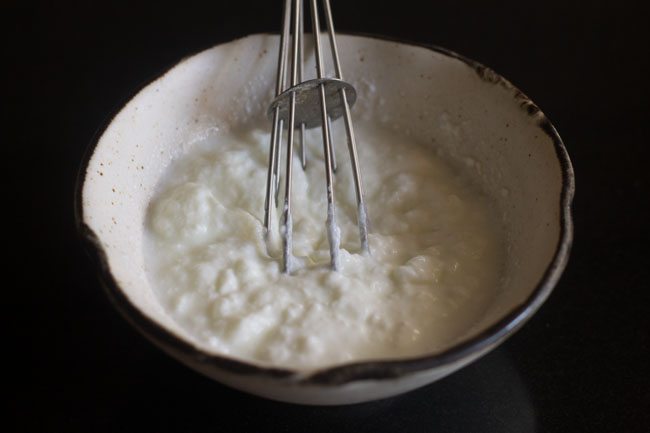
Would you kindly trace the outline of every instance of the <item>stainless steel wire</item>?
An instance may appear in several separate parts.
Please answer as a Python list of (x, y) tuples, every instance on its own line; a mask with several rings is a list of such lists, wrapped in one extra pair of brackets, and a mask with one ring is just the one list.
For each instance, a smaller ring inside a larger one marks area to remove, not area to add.
[[(321, 37), (318, 0), (311, 0), (311, 19), (316, 71), (316, 78), (304, 81), (304, 23), (303, 0), (285, 0), (282, 31), (280, 39), (275, 98), (268, 109), (272, 124), (265, 198), (264, 228), (267, 234), (271, 228), (271, 201), (278, 207), (278, 195), (280, 187), (280, 159), (282, 155), (282, 128), (287, 128), (284, 203), (279, 223), (283, 249), (282, 270), (286, 273), (291, 273), (293, 266), (292, 174), (295, 131), (300, 131), (300, 161), (303, 169), (307, 168), (305, 129), (320, 127), (322, 132), (327, 204), (326, 228), (329, 242), (331, 267), (334, 271), (339, 269), (340, 232), (337, 224), (334, 188), (334, 177), (337, 167), (331, 131), (331, 121), (342, 116), (344, 120), (358, 209), (357, 218), (362, 253), (369, 253), (368, 238), (368, 219), (364, 197), (355, 136), (350, 110), (356, 99), (356, 92), (353, 86), (343, 80), (330, 2), (323, 0), (327, 32), (329, 37), (331, 56), (335, 71), (334, 77), (326, 77), (323, 53), (321, 46)], [(290, 84), (285, 88), (287, 67), (290, 58)]]

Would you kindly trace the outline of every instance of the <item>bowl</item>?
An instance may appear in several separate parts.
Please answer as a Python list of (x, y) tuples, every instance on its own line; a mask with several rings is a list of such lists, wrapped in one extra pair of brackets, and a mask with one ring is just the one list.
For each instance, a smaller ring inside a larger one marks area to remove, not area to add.
[[(339, 35), (338, 44), (347, 79), (355, 86), (360, 98), (353, 111), (358, 119), (373, 113), (373, 119), (400, 128), (421, 139), (433, 142), (437, 151), (452, 163), (460, 163), (495, 203), (505, 222), (507, 243), (504, 284), (489, 309), (467, 335), (445, 351), (406, 359), (365, 361), (312, 370), (270, 368), (220, 355), (194, 342), (164, 311), (147, 279), (143, 255), (143, 232), (147, 205), (165, 168), (210, 129), (263, 122), (273, 87), (277, 56), (278, 36), (254, 35), (210, 48), (185, 59), (139, 91), (105, 126), (90, 146), (80, 171), (76, 206), (78, 226), (100, 268), (101, 279), (110, 299), (126, 318), (151, 341), (184, 364), (224, 384), (270, 399), (306, 404), (347, 404), (388, 397), (434, 382), (488, 353), (521, 327), (547, 299), (566, 265), (572, 239), (571, 203), (574, 192), (574, 178), (570, 159), (557, 131), (537, 106), (512, 84), (487, 67), (445, 49), (401, 43), (374, 37)], [(313, 53), (306, 51), (308, 61), (313, 61)]]

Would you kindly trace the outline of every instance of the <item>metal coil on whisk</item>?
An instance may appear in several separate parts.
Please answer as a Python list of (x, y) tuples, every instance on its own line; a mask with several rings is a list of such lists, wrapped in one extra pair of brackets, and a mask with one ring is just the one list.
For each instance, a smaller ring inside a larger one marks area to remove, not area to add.
[[(303, 169), (307, 167), (305, 144), (305, 130), (321, 126), (327, 189), (327, 212), (326, 227), (329, 242), (331, 266), (334, 271), (339, 269), (338, 251), (340, 247), (339, 230), (336, 220), (336, 211), (333, 182), (333, 175), (337, 168), (332, 142), (330, 121), (343, 116), (344, 120), (358, 209), (357, 218), (362, 253), (368, 253), (368, 218), (365, 205), (355, 137), (350, 110), (356, 99), (356, 92), (353, 86), (343, 80), (329, 0), (323, 0), (335, 77), (325, 77), (320, 35), (320, 27), (317, 0), (311, 0), (311, 16), (316, 62), (316, 78), (303, 81), (304, 24), (302, 0), (286, 0), (284, 5), (283, 26), (280, 42), (275, 98), (270, 105), (268, 112), (272, 125), (266, 186), (264, 222), (265, 233), (269, 234), (272, 202), (277, 206), (280, 183), (280, 165), (283, 127), (288, 130), (286, 159), (284, 204), (280, 223), (283, 249), (282, 271), (289, 274), (292, 269), (292, 239), (293, 231), (291, 191), (294, 136), (296, 130), (300, 130), (300, 157)], [(286, 73), (290, 53), (291, 57), (290, 85), (285, 89)], [(289, 54), (289, 41), (292, 47)]]

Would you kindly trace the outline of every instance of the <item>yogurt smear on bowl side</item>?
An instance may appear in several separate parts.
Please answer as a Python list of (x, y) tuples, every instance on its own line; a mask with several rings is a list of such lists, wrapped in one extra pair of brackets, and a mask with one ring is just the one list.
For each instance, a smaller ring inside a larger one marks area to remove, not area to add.
[(357, 207), (344, 133), (337, 121), (333, 130), (338, 169), (334, 179), (337, 216), (340, 232), (340, 271), (331, 271), (326, 223), (327, 214), (325, 177), (321, 138), (317, 131), (307, 136), (308, 169), (302, 171), (297, 153), (293, 172), (293, 240), (294, 268), (291, 275), (282, 274), (279, 235), (279, 211), (273, 215), (274, 238), (266, 245), (262, 223), (269, 140), (268, 130), (211, 131), (187, 153), (172, 163), (158, 185), (157, 193), (149, 205), (145, 233), (145, 259), (151, 284), (165, 309), (197, 343), (211, 352), (261, 365), (309, 370), (363, 360), (398, 359), (443, 351), (464, 336), (482, 317), (499, 290), (505, 252), (501, 224), (487, 197), (467, 178), (438, 158), (432, 147), (378, 125), (360, 122), (355, 124), (370, 225), (370, 256), (361, 253), (357, 223)]

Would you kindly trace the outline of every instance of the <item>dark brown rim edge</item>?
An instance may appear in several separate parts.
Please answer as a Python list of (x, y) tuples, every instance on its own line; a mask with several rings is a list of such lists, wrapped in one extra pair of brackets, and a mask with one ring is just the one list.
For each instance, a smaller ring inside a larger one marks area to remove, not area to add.
[(312, 372), (305, 372), (276, 368), (268, 368), (204, 352), (164, 328), (145, 315), (133, 304), (119, 287), (110, 271), (107, 259), (96, 234), (83, 221), (82, 193), (88, 164), (101, 137), (119, 111), (146, 86), (160, 78), (176, 66), (204, 49), (185, 57), (129, 94), (98, 129), (90, 141), (83, 156), (76, 182), (74, 201), (75, 219), (78, 231), (94, 264), (98, 269), (101, 281), (110, 300), (132, 325), (164, 350), (175, 356), (178, 351), (196, 363), (209, 364), (219, 369), (235, 374), (283, 378), (296, 385), (322, 385), (335, 386), (361, 380), (376, 380), (396, 378), (405, 375), (450, 364), (502, 342), (524, 324), (549, 296), (567, 264), (573, 237), (571, 206), (575, 190), (575, 183), (572, 165), (562, 140), (553, 125), (543, 113), (526, 95), (505, 79), (480, 63), (443, 48), (384, 36), (358, 33), (347, 33), (352, 36), (359, 36), (425, 48), (461, 61), (470, 67), (485, 81), (501, 85), (512, 90), (519, 106), (529, 114), (538, 117), (538, 126), (553, 142), (562, 173), (562, 188), (560, 200), (560, 233), (555, 253), (541, 279), (529, 297), (500, 320), (480, 333), (460, 343), (441, 353), (408, 359), (361, 362), (341, 365)]

